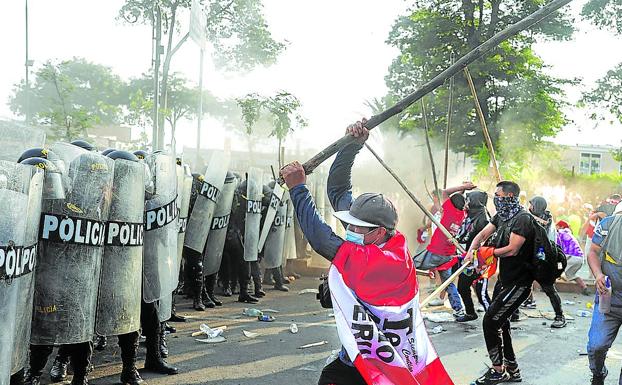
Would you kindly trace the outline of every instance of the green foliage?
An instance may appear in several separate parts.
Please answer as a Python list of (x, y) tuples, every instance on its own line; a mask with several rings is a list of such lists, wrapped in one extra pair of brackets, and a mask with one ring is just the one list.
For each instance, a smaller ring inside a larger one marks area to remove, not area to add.
[(294, 95), (284, 91), (279, 91), (274, 96), (268, 97), (264, 97), (254, 93), (247, 95), (243, 98), (236, 99), (241, 110), (246, 132), (249, 136), (253, 134), (254, 126), (259, 122), (262, 112), (268, 115), (272, 121), (272, 128), (269, 136), (276, 136), (280, 143), (288, 134), (298, 128), (307, 127), (307, 122), (300, 113), (301, 103)]
[[(596, 108), (604, 108), (616, 118), (620, 122), (622, 122), (622, 64), (619, 64), (617, 67), (607, 72), (605, 76), (597, 81), (596, 87), (583, 95), (582, 103)], [(593, 120), (604, 121), (608, 118), (603, 114), (599, 112), (595, 112), (590, 116)]]
[[(260, 0), (200, 0), (201, 5), (208, 7), (206, 37), (213, 46), (214, 58), (217, 65), (225, 70), (249, 70), (258, 65), (268, 65), (273, 64), (278, 56), (285, 48), (285, 44), (274, 40), (269, 30), (263, 12), (263, 6)], [(119, 12), (119, 18), (129, 23), (153, 24), (156, 19), (156, 7), (161, 11), (164, 30), (166, 34), (178, 32), (184, 33), (189, 29), (179, 21), (188, 19), (180, 17), (180, 12), (186, 12), (190, 9), (192, 1), (188, 0), (126, 0)]]
[[(564, 40), (570, 38), (573, 32), (572, 21), (566, 13), (559, 12), (532, 28), (504, 42), (469, 67), (488, 128), (502, 165), (524, 151), (516, 146), (515, 136), (520, 135), (520, 144), (526, 149), (540, 143), (544, 137), (554, 136), (567, 121), (560, 109), (563, 105), (561, 85), (575, 81), (554, 78), (545, 73), (545, 64), (532, 50), (533, 43), (546, 39)], [(409, 15), (398, 18), (386, 42), (399, 49), (400, 53), (391, 65), (385, 79), (390, 91), (389, 97), (396, 101), (417, 90), (418, 86), (451, 65), (451, 55), (461, 57), (502, 29), (518, 21), (541, 7), (543, 1), (531, 0), (518, 2), (497, 0), (482, 1), (460, 0), (443, 1), (419, 0)], [(455, 76), (454, 97), (450, 145), (453, 150), (474, 156), (484, 162), (482, 153), (483, 133), (466, 78), (460, 73)], [(432, 139), (444, 137), (446, 128), (449, 97), (448, 87), (441, 87), (425, 97)], [(399, 123), (398, 130), (407, 133), (424, 128), (420, 104), (415, 104), (406, 111)], [(512, 173), (518, 172), (521, 162), (504, 166)]]
[(611, 30), (618, 34), (622, 34), (622, 0), (589, 0), (584, 6), (582, 10), (582, 16), (593, 23), (600, 28)]
[(82, 58), (72, 58), (74, 59), (58, 62), (47, 61), (36, 73), (34, 82), (28, 91), (24, 81), (15, 86), (14, 93), (10, 98), (9, 103), (11, 110), (15, 113), (22, 116), (31, 115), (31, 123), (38, 124), (49, 127), (49, 136), (53, 139), (70, 140), (86, 134), (88, 128), (98, 124), (117, 124), (121, 121), (122, 107), (125, 99), (123, 81), (108, 67), (92, 63)]

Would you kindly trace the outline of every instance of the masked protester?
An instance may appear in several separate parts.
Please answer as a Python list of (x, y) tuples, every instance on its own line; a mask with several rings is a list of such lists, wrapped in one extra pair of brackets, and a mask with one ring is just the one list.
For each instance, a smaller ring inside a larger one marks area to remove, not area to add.
[[(479, 302), (486, 311), (490, 305), (491, 300), (488, 291), (488, 279), (496, 272), (496, 265), (481, 270), (474, 268), (470, 268), (460, 275), (458, 282), (458, 291), (464, 304), (465, 310), (465, 315), (456, 319), (457, 322), (468, 322), (478, 319), (471, 295), (471, 288), (473, 288)], [(488, 199), (486, 192), (474, 191), (467, 194), (465, 209), (467, 216), (463, 224), (458, 237), (459, 242), (465, 245), (467, 249), (471, 246), (473, 240), (489, 223), (489, 216), (486, 206)]]
[[(355, 158), (369, 134), (362, 121), (348, 127), (347, 133), (359, 138), (357, 142), (343, 148), (338, 154), (330, 170), (327, 185), (328, 196), (336, 216), (346, 228), (345, 240), (336, 235), (320, 216), (307, 186), (305, 172), (301, 165), (295, 162), (284, 167), (280, 173), (289, 188), (296, 215), (304, 234), (315, 251), (332, 262), (328, 279), (340, 340), (344, 346), (338, 358), (324, 368), (319, 380), (320, 385), (334, 384), (339, 385), (383, 383), (431, 383), (429, 376), (434, 377), (434, 384), (451, 383), (441, 364), (436, 366), (434, 375), (429, 373), (429, 362), (440, 364), (424, 330), (416, 325), (422, 325), (418, 302), (416, 271), (404, 236), (397, 231), (398, 216), (395, 207), (382, 193), (366, 193), (353, 200), (350, 172)], [(361, 330), (368, 330), (373, 339), (363, 339)]]
[(515, 182), (503, 181), (496, 186), (494, 201), (497, 212), (490, 222), (474, 239), (466, 257), (466, 261), (473, 261), (475, 249), (479, 258), (486, 259), (497, 258), (499, 262), (499, 278), (493, 292), (493, 300), (486, 312), (483, 321), (483, 332), (489, 356), (493, 366), (484, 374), (472, 383), (476, 385), (492, 385), (510, 381), (517, 382), (521, 381), (521, 375), (512, 344), (510, 325), (510, 317), (530, 295), (534, 279), (527, 264), (533, 256), (535, 233), (531, 217), (519, 203), (520, 188)]
[[(557, 238), (557, 234), (551, 213), (547, 210), (548, 204), (544, 197), (536, 196), (529, 201), (529, 211), (534, 217), (536, 221), (546, 229), (550, 240), (556, 242)], [(551, 325), (552, 328), (562, 328), (566, 326), (566, 320), (563, 312), (561, 299), (554, 285), (539, 284), (549, 299), (555, 313), (555, 317), (554, 321)], [(523, 305), (523, 307), (532, 309), (536, 308), (536, 303), (532, 294)]]

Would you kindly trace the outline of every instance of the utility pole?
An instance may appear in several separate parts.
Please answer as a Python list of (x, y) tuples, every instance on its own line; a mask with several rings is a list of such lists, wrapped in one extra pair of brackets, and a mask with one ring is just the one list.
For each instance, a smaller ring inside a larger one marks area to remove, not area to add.
[(202, 47), (200, 50), (200, 57), (199, 80), (199, 86), (198, 84), (199, 92), (199, 97), (197, 127), (197, 132), (196, 155), (196, 164), (198, 167), (200, 160), (201, 136), (202, 123), (203, 113), (203, 77), (204, 55), (204, 50)]
[(30, 95), (29, 72), (29, 68), (31, 64), (29, 58), (29, 37), (28, 4), (28, 0), (25, 0), (25, 76), (26, 96), (25, 122), (30, 122), (31, 115), (30, 110)]
[(163, 138), (159, 137), (159, 78), (160, 58), (163, 48), (161, 45), (161, 37), (162, 33), (161, 28), (161, 11), (158, 5), (154, 5), (155, 9), (155, 19), (152, 31), (152, 38), (154, 41), (153, 54), (154, 52), (153, 61), (154, 91), (153, 102), (153, 119), (152, 142), (152, 151), (161, 150), (162, 148)]

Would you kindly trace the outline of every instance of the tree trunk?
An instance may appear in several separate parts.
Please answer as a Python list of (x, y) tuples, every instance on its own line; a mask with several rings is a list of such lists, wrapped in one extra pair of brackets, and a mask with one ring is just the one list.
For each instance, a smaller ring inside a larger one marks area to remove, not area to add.
[[(168, 104), (168, 83), (171, 59), (174, 52), (172, 50), (172, 45), (175, 28), (177, 4), (177, 1), (171, 5), (171, 18), (168, 33), (168, 39), (165, 59), (163, 65), (162, 74), (160, 104), (162, 109), (166, 111)], [(158, 128), (161, 148), (164, 148), (164, 117), (161, 113), (159, 117)]]

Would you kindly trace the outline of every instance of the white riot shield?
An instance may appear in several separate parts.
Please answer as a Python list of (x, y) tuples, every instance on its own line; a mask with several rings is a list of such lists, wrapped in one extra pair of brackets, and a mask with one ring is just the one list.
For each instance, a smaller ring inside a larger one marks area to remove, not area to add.
[(177, 217), (178, 213), (176, 193), (177, 187), (176, 166), (174, 157), (163, 153), (149, 155), (145, 160), (149, 167), (151, 174), (154, 179), (154, 193), (147, 197), (145, 203), (145, 225), (143, 263), (143, 301), (150, 303), (170, 295), (177, 285), (178, 279), (177, 254), (178, 224)]
[(285, 236), (285, 231), (287, 208), (286, 202), (280, 201), (278, 204), (277, 211), (267, 237), (264, 248), (263, 253), (265, 268), (269, 269), (279, 267), (283, 264), (283, 251)]
[(263, 249), (269, 233), (270, 232), (283, 196), (284, 190), (278, 183), (275, 183), (270, 199), (269, 207), (268, 208), (262, 228), (261, 233), (259, 240), (258, 246), (258, 250), (260, 253)]
[(192, 176), (185, 173), (183, 167), (178, 166), (177, 170), (178, 192), (179, 227), (178, 236), (178, 266), (181, 266), (183, 249), (189, 213), (189, 208), (192, 189), (192, 184), (193, 180)]
[(199, 253), (203, 253), (209, 232), (214, 212), (220, 198), (230, 159), (230, 155), (221, 151), (215, 151), (212, 155), (211, 159), (205, 174), (205, 178), (202, 184), (191, 212), (188, 221), (184, 243), (184, 246), (189, 248)]
[(283, 256), (284, 262), (287, 260), (296, 259), (296, 244), (294, 226), (294, 208), (293, 203), (287, 191), (286, 196), (287, 208), (286, 221), (285, 234), (284, 249)]
[(29, 341), (28, 337), (32, 312), (32, 278), (36, 260), (37, 237), (32, 228), (38, 227), (40, 211), (42, 180), (42, 172), (33, 172), (31, 167), (7, 161), (0, 161), (0, 232), (0, 326), (0, 384), (9, 385), (10, 376), (25, 367)]
[(28, 126), (17, 122), (0, 120), (0, 144), (2, 144), (2, 151), (0, 151), (0, 160), (12, 162), (17, 162), (22, 153), (27, 150), (35, 147), (40, 148), (44, 147), (46, 136), (43, 130)]
[(231, 214), (232, 203), (235, 191), (237, 187), (237, 180), (232, 173), (228, 173), (223, 187), (223, 191), (220, 199), (215, 211), (203, 256), (203, 270), (204, 276), (208, 276), (218, 272), (221, 264), (224, 246)]
[(248, 173), (248, 177), (246, 183), (246, 213), (244, 239), (244, 260), (248, 262), (258, 261), (258, 253), (259, 235), (261, 220), (261, 215), (263, 192), (263, 174), (261, 170), (257, 168), (251, 167)]
[(141, 163), (117, 158), (114, 162), (114, 174), (111, 205), (105, 234), (104, 251), (97, 307), (96, 324), (96, 334), (103, 336), (109, 336), (125, 334), (138, 330), (140, 326), (140, 316), (143, 252), (144, 224), (143, 220), (144, 210), (144, 168)]
[(40, 345), (70, 344), (91, 341), (95, 328), (95, 322), (98, 288), (100, 280), (100, 270), (105, 238), (105, 228), (112, 195), (113, 161), (96, 153), (84, 152), (68, 164), (68, 175), (69, 189), (65, 199), (44, 199), (39, 240), (39, 257), (35, 280), (35, 293), (31, 340), (31, 344)]

